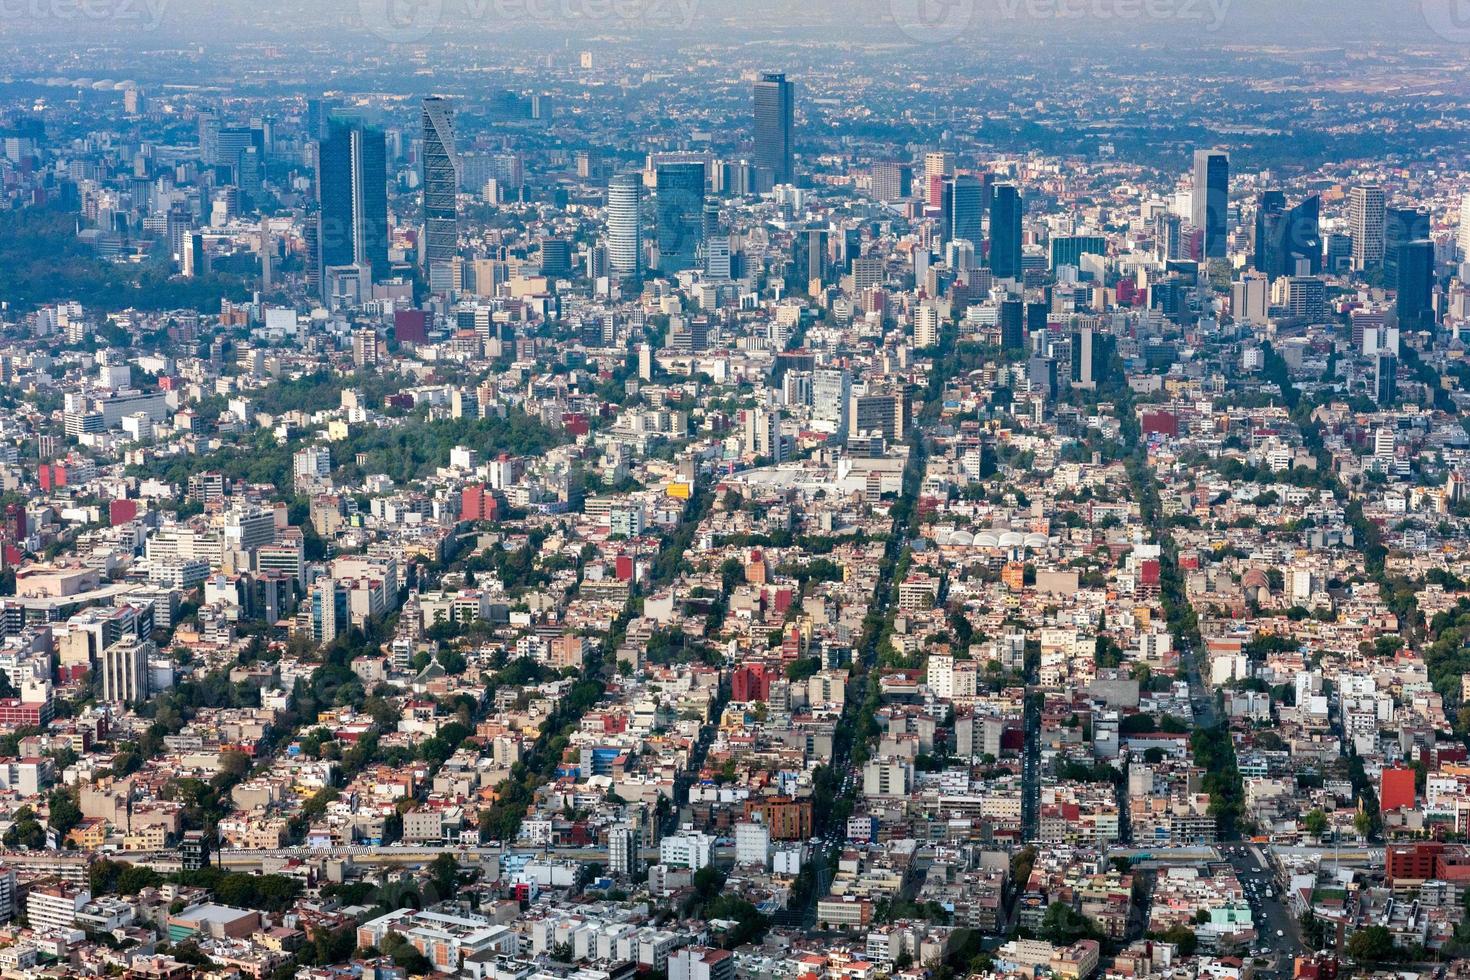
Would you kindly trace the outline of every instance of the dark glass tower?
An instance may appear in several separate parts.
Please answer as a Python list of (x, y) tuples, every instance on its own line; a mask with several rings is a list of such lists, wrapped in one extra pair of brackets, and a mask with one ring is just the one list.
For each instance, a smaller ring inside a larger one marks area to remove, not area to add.
[(448, 293), (452, 287), (454, 258), (458, 248), (457, 204), (458, 168), (455, 143), (453, 106), (446, 98), (430, 97), (423, 100), (422, 111), (423, 146), (422, 177), (425, 230), (424, 264), (430, 290), (436, 293)]
[(386, 144), (382, 130), (346, 120), (332, 119), (318, 149), (319, 265), (325, 283), (325, 270), (334, 266), (358, 265), (370, 268), (375, 279), (385, 276), (388, 270), (388, 247)]
[(995, 186), (990, 213), (991, 227), (990, 268), (995, 279), (1020, 279), (1022, 274), (1022, 228), (1023, 200), (1018, 188), (1010, 183)]
[(783, 73), (764, 73), (754, 87), (754, 125), (755, 159), (757, 166), (770, 171), (775, 184), (790, 184), (794, 182), (794, 86)]
[(1192, 221), (1195, 228), (1203, 233), (1203, 249), (1203, 259), (1224, 258), (1227, 252), (1229, 187), (1230, 162), (1228, 154), (1221, 150), (1198, 150), (1194, 157), (1192, 208)]
[(1431, 216), (1429, 212), (1411, 208), (1390, 207), (1385, 209), (1384, 230), (1384, 284), (1389, 288), (1401, 289), (1399, 263), (1401, 246), (1429, 239), (1431, 234)]
[(706, 168), (700, 163), (659, 164), (656, 171), (656, 209), (660, 272), (671, 273), (696, 267), (698, 247), (703, 238)]
[[(1320, 229), (1320, 196), (1309, 197), (1293, 208), (1286, 208), (1285, 195), (1279, 191), (1269, 191), (1262, 194), (1257, 214), (1253, 261), (1253, 266), (1273, 279), (1285, 276), (1322, 274), (1323, 247)], [(1298, 266), (1303, 260), (1308, 264), (1304, 274)]]
[(1435, 248), (1432, 240), (1422, 239), (1414, 241), (1401, 242), (1385, 255), (1393, 255), (1396, 270), (1397, 290), (1396, 308), (1401, 329), (1427, 329), (1434, 325), (1433, 296), (1435, 273)]
[(1026, 313), (1023, 301), (1007, 299), (1000, 304), (999, 319), (1001, 347), (1008, 351), (1024, 349), (1025, 343), (1024, 333)]
[(1286, 194), (1279, 190), (1268, 190), (1259, 195), (1253, 242), (1252, 266), (1258, 271), (1268, 272), (1273, 260), (1271, 242), (1279, 227), (1279, 219), (1286, 211)]

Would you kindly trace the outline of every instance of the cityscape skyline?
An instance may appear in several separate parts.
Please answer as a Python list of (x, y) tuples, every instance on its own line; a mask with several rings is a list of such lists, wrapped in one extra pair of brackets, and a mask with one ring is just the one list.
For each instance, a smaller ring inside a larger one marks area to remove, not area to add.
[(1470, 67), (1470, 32), (1460, 0), (914, 0), (712, 3), (700, 0), (25, 1), (0, 8), (0, 937), (6, 980), (411, 980), (1470, 980)]

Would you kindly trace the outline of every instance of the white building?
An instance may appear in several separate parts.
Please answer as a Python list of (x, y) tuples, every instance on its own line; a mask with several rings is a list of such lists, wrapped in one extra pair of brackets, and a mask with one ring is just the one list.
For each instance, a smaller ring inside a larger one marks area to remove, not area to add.
[(676, 835), (664, 838), (660, 843), (660, 859), (663, 864), (688, 868), (692, 871), (697, 871), (712, 863), (715, 838), (701, 833), (687, 831)]
[(78, 911), (90, 901), (90, 893), (85, 889), (62, 884), (32, 888), (27, 898), (27, 917), (32, 928), (40, 932), (56, 929), (73, 929), (76, 925)]
[(770, 830), (762, 824), (754, 822), (739, 822), (735, 828), (736, 863), (740, 865), (760, 865), (763, 869), (768, 865), (770, 853)]

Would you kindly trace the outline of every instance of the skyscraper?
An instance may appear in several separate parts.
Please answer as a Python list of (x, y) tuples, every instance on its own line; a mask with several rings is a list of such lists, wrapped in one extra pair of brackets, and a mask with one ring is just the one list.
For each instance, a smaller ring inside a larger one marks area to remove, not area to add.
[(659, 250), (659, 270), (666, 273), (672, 273), (696, 267), (698, 249), (703, 237), (706, 167), (699, 163), (671, 163), (659, 165), (656, 170), (656, 193), (657, 239)]
[(1192, 206), (1192, 222), (1195, 228), (1203, 233), (1203, 259), (1224, 258), (1227, 251), (1229, 180), (1230, 165), (1228, 153), (1220, 149), (1196, 150), (1194, 160)]
[(264, 135), (261, 129), (248, 127), (216, 127), (214, 134), (214, 153), (216, 166), (229, 168), (228, 180), (247, 195), (258, 195), (261, 185), (260, 166), (264, 159)]
[(755, 160), (757, 167), (770, 171), (773, 184), (790, 184), (794, 182), (794, 86), (783, 73), (763, 73), (754, 88), (754, 122)]
[(930, 207), (940, 207), (940, 190), (946, 180), (955, 174), (955, 155), (950, 151), (932, 151), (925, 154), (922, 193)]
[(968, 241), (978, 246), (983, 238), (983, 216), (982, 207), (984, 187), (980, 178), (970, 173), (954, 177), (950, 194), (951, 200), (949, 238)]
[(1386, 197), (1382, 187), (1374, 184), (1351, 188), (1349, 204), (1349, 215), (1352, 240), (1352, 267), (1354, 271), (1361, 271), (1381, 265), (1384, 257), (1384, 237), (1386, 213)]
[(1400, 248), (1405, 245), (1431, 238), (1431, 216), (1429, 212), (1411, 208), (1386, 207), (1385, 211), (1384, 230), (1384, 285), (1392, 289), (1400, 289), (1399, 264)]
[(1460, 221), (1457, 238), (1460, 258), (1464, 260), (1470, 259), (1470, 192), (1462, 198), (1460, 213)]
[(1396, 286), (1397, 290), (1396, 307), (1401, 330), (1430, 328), (1434, 325), (1433, 296), (1435, 273), (1435, 245), (1430, 239), (1416, 240), (1395, 245)]
[[(1295, 207), (1288, 209), (1284, 193), (1278, 191), (1266, 191), (1261, 197), (1256, 219), (1253, 266), (1273, 279), (1296, 275), (1319, 275), (1322, 270), (1322, 241), (1320, 231), (1320, 196), (1309, 197)], [(1304, 261), (1306, 265), (1305, 271), (1300, 267)]]
[(1008, 299), (1001, 303), (999, 312), (1000, 338), (1002, 348), (1008, 351), (1024, 349), (1025, 306), (1022, 301)]
[(898, 162), (886, 161), (874, 164), (872, 174), (872, 196), (880, 201), (887, 202), (897, 201), (910, 197), (913, 192), (913, 169), (910, 164)]
[(1374, 391), (1373, 400), (1380, 406), (1392, 404), (1397, 400), (1397, 356), (1388, 352), (1379, 352), (1375, 358)]
[(318, 146), (318, 265), (325, 285), (327, 268), (354, 265), (369, 269), (373, 278), (385, 276), (388, 270), (387, 247), (388, 243), (386, 145), (382, 130), (346, 120), (333, 119), (328, 122), (328, 133)]
[(808, 228), (795, 231), (792, 246), (793, 269), (789, 287), (794, 292), (809, 293), (828, 284), (830, 263), (828, 258), (829, 244), (829, 231), (825, 228)]
[(1265, 271), (1268, 264), (1272, 261), (1269, 245), (1273, 232), (1272, 225), (1279, 216), (1284, 214), (1286, 209), (1286, 194), (1280, 190), (1268, 190), (1261, 193), (1258, 198), (1254, 232), (1252, 240), (1252, 265), (1258, 271)]
[(991, 223), (990, 265), (994, 279), (1020, 279), (1022, 272), (1022, 219), (1024, 204), (1018, 188), (1010, 183), (995, 186), (990, 215)]
[(437, 97), (426, 97), (422, 104), (423, 154), (422, 166), (423, 202), (425, 225), (424, 265), (430, 290), (441, 295), (452, 289), (452, 261), (458, 249), (457, 192), (459, 181), (454, 129), (454, 110), (450, 100)]
[(639, 279), (643, 274), (643, 257), (641, 235), (641, 214), (643, 190), (642, 178), (637, 172), (613, 175), (609, 183), (607, 198), (607, 253), (609, 272), (616, 277)]

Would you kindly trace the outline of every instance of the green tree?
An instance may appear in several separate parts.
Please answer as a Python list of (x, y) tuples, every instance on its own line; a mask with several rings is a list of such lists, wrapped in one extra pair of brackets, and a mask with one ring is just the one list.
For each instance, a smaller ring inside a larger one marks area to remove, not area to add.
[(1347, 949), (1350, 956), (1361, 963), (1376, 963), (1392, 958), (1396, 952), (1391, 935), (1387, 928), (1382, 926), (1371, 926), (1356, 931), (1349, 940)]

